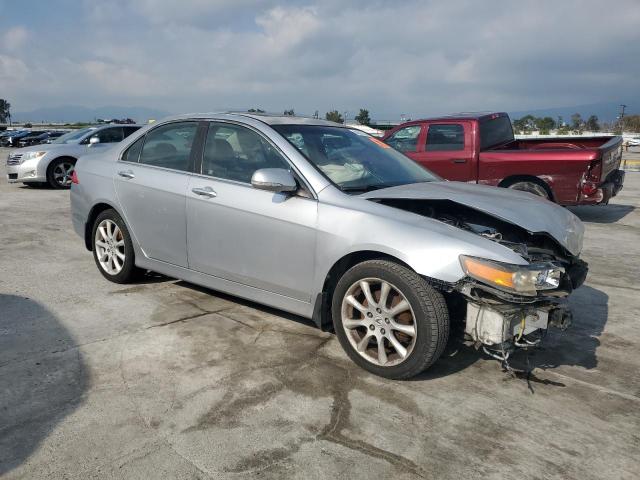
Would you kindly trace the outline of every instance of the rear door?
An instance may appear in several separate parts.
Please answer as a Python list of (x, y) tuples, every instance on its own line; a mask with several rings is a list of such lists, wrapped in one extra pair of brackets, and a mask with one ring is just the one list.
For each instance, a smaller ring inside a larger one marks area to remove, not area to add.
[(290, 170), (291, 166), (280, 151), (259, 133), (244, 126), (231, 123), (213, 122), (209, 126), (199, 173), (192, 177), (187, 194), (187, 232), (189, 269), (307, 302), (311, 301), (316, 239), (317, 201), (303, 191), (296, 195), (276, 193), (256, 189), (251, 186), (251, 177), (256, 170), (263, 168), (281, 168)]
[(476, 181), (476, 176), (473, 169), (474, 163), (474, 151), (472, 143), (471, 124), (467, 122), (443, 122), (425, 124), (426, 134), (423, 141), (419, 144), (417, 152), (412, 158), (420, 163), (430, 170), (449, 180), (464, 181)]
[(118, 162), (114, 179), (116, 191), (128, 226), (147, 257), (182, 267), (187, 267), (186, 239), (186, 192), (193, 165), (193, 154), (192, 149), (199, 123), (192, 121), (182, 121), (161, 125), (151, 130), (128, 148)]

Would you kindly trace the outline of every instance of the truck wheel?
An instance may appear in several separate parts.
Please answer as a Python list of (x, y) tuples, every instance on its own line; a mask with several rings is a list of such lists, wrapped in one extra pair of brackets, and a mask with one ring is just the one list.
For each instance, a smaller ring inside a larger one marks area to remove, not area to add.
[(515, 190), (523, 191), (537, 195), (542, 197), (550, 201), (550, 195), (546, 187), (537, 182), (533, 181), (524, 180), (520, 180), (503, 186)]
[(47, 169), (47, 181), (50, 186), (57, 189), (68, 189), (71, 185), (71, 178), (76, 160), (68, 157), (61, 157), (63, 158), (54, 159), (49, 165)]
[(382, 260), (373, 260), (360, 263), (346, 272), (338, 282), (332, 298), (332, 314), (335, 331), (343, 349), (356, 364), (374, 374), (391, 379), (405, 379), (415, 376), (430, 366), (440, 357), (448, 339), (449, 329), (449, 317), (444, 298), (421, 277), (410, 269), (390, 261)]

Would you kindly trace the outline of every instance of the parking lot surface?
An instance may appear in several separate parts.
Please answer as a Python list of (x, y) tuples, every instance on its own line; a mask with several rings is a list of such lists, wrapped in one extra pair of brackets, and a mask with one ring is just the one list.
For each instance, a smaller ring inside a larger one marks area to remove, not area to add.
[(109, 284), (97, 271), (91, 255), (71, 228), (68, 192), (6, 184), (4, 166), (7, 150), (0, 151), (0, 478), (202, 478), (363, 478), (636, 479), (640, 468), (640, 314), (640, 173), (628, 173), (624, 189), (609, 206), (571, 208), (587, 224), (583, 258), (591, 264), (587, 283), (571, 296), (575, 326), (564, 334), (552, 331), (543, 349), (529, 359), (536, 367), (529, 382), (505, 374), (496, 361), (451, 341), (443, 359), (413, 381), (399, 382), (374, 377), (350, 363), (333, 334), (319, 331), (309, 321), (168, 278), (151, 275), (135, 285)]

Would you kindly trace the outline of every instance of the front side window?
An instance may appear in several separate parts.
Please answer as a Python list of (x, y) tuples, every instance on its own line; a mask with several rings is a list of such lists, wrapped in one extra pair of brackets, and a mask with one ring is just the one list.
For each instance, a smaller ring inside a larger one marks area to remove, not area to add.
[(390, 136), (385, 142), (400, 152), (416, 152), (417, 150), (418, 139), (421, 129), (421, 125), (412, 125), (400, 129)]
[(117, 127), (113, 128), (109, 128), (98, 131), (94, 136), (97, 136), (101, 143), (116, 143), (122, 141), (124, 138), (122, 127)]
[(183, 171), (190, 171), (190, 157), (192, 145), (196, 135), (197, 127), (197, 122), (177, 122), (167, 124), (156, 128), (150, 131), (146, 135), (144, 144), (140, 156), (139, 163), (165, 168)]
[(224, 179), (246, 183), (250, 183), (253, 175), (256, 170), (264, 168), (277, 168), (290, 169), (289, 164), (276, 149), (259, 134), (245, 127), (231, 124), (211, 123), (208, 129), (202, 164), (202, 174)]
[(464, 130), (462, 124), (433, 124), (429, 126), (427, 136), (425, 150), (428, 151), (449, 151), (464, 150)]
[(307, 125), (272, 125), (272, 127), (282, 135), (294, 146), (320, 171), (341, 190), (355, 193), (393, 186), (439, 180), (438, 176), (430, 172), (378, 139), (361, 132), (339, 127)]

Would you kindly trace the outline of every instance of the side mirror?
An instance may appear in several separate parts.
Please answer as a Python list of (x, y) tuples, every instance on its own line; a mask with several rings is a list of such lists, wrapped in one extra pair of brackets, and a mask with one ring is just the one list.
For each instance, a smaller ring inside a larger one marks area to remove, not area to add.
[(293, 192), (298, 189), (298, 185), (290, 171), (279, 168), (266, 168), (255, 171), (250, 182), (254, 188), (278, 193), (287, 192)]
[(90, 146), (93, 145), (100, 143), (100, 140), (98, 136), (91, 136), (89, 140), (89, 144)]

